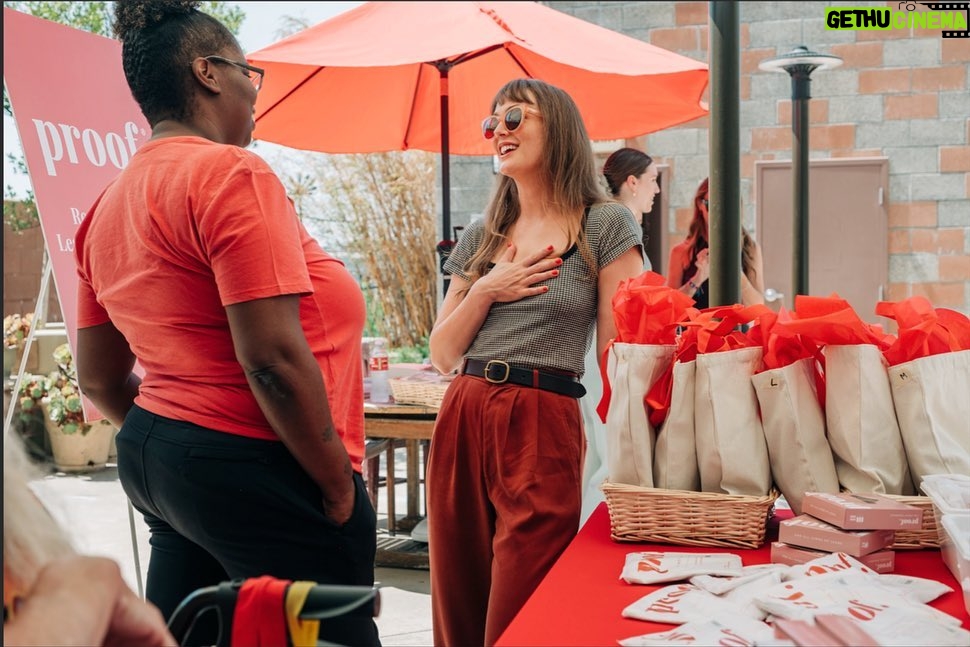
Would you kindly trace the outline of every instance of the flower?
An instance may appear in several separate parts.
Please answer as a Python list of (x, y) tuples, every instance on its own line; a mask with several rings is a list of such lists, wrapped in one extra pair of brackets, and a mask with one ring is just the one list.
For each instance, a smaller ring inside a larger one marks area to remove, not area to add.
[(58, 368), (56, 372), (58, 372), (62, 381), (68, 382), (74, 386), (77, 391), (77, 377), (72, 354), (69, 344), (63, 343), (54, 349), (52, 353), (53, 358)]
[(78, 387), (75, 367), (69, 345), (65, 343), (57, 347), (52, 353), (57, 367), (47, 376), (28, 375), (21, 386), (20, 395), (21, 417), (34, 417), (45, 407), (49, 418), (65, 434), (73, 434), (79, 431), (86, 435), (93, 425), (85, 422), (81, 397)]
[(50, 389), (49, 378), (45, 376), (33, 375), (25, 375), (20, 390), (20, 407), (22, 416), (32, 416), (39, 410), (41, 401), (47, 396)]
[(48, 403), (49, 418), (66, 434), (73, 434), (80, 430), (82, 434), (86, 434), (92, 426), (85, 423), (80, 393), (75, 389), (73, 384), (69, 383), (61, 387), (51, 390)]
[(33, 313), (28, 313), (22, 316), (19, 314), (14, 314), (6, 316), (3, 321), (4, 329), (4, 347), (10, 349), (18, 349), (22, 348), (29, 333), (32, 325)]

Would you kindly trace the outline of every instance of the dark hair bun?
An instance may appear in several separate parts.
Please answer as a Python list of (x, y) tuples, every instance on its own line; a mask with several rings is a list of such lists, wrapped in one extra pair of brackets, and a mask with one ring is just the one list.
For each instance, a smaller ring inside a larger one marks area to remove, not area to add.
[(162, 22), (171, 15), (187, 15), (197, 10), (201, 3), (197, 0), (119, 0), (114, 3), (114, 15), (113, 30), (116, 37), (124, 42), (142, 30), (153, 27)]

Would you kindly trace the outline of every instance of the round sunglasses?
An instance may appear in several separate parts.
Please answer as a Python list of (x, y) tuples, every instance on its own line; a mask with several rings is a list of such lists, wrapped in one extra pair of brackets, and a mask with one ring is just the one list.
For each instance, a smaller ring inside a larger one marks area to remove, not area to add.
[[(510, 132), (515, 131), (525, 119), (525, 114), (530, 113), (541, 117), (540, 113), (533, 109), (520, 106), (515, 106), (506, 111), (503, 118), (506, 129)], [(489, 140), (493, 138), (496, 130), (500, 123), (500, 118), (493, 114), (482, 121), (482, 132), (485, 139)]]

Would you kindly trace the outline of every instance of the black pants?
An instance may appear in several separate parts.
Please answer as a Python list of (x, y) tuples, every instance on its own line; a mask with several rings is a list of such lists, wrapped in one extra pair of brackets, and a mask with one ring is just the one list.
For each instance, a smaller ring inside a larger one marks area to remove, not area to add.
[[(315, 581), (322, 584), (373, 585), (376, 544), (376, 517), (360, 474), (354, 474), (356, 501), (352, 517), (342, 528), (325, 517), (320, 490), (281, 442), (255, 439), (214, 431), (189, 423), (158, 416), (135, 405), (129, 413), (117, 437), (119, 474), (124, 490), (136, 509), (143, 514), (150, 529), (151, 555), (147, 578), (146, 596), (168, 618), (183, 599), (194, 590), (227, 580), (268, 575), (282, 579)], [(321, 622), (320, 639), (342, 645), (378, 645), (377, 626), (369, 615), (359, 614)], [(214, 642), (214, 637), (195, 634), (195, 638)]]

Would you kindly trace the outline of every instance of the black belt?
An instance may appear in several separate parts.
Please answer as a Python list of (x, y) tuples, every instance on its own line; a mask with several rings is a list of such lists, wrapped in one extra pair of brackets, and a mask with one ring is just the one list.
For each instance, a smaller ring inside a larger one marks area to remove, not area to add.
[(500, 384), (506, 383), (542, 389), (576, 398), (582, 397), (587, 392), (582, 384), (574, 377), (537, 370), (512, 366), (501, 360), (491, 360), (487, 362), (470, 359), (466, 359), (461, 373), (484, 378), (489, 383)]

